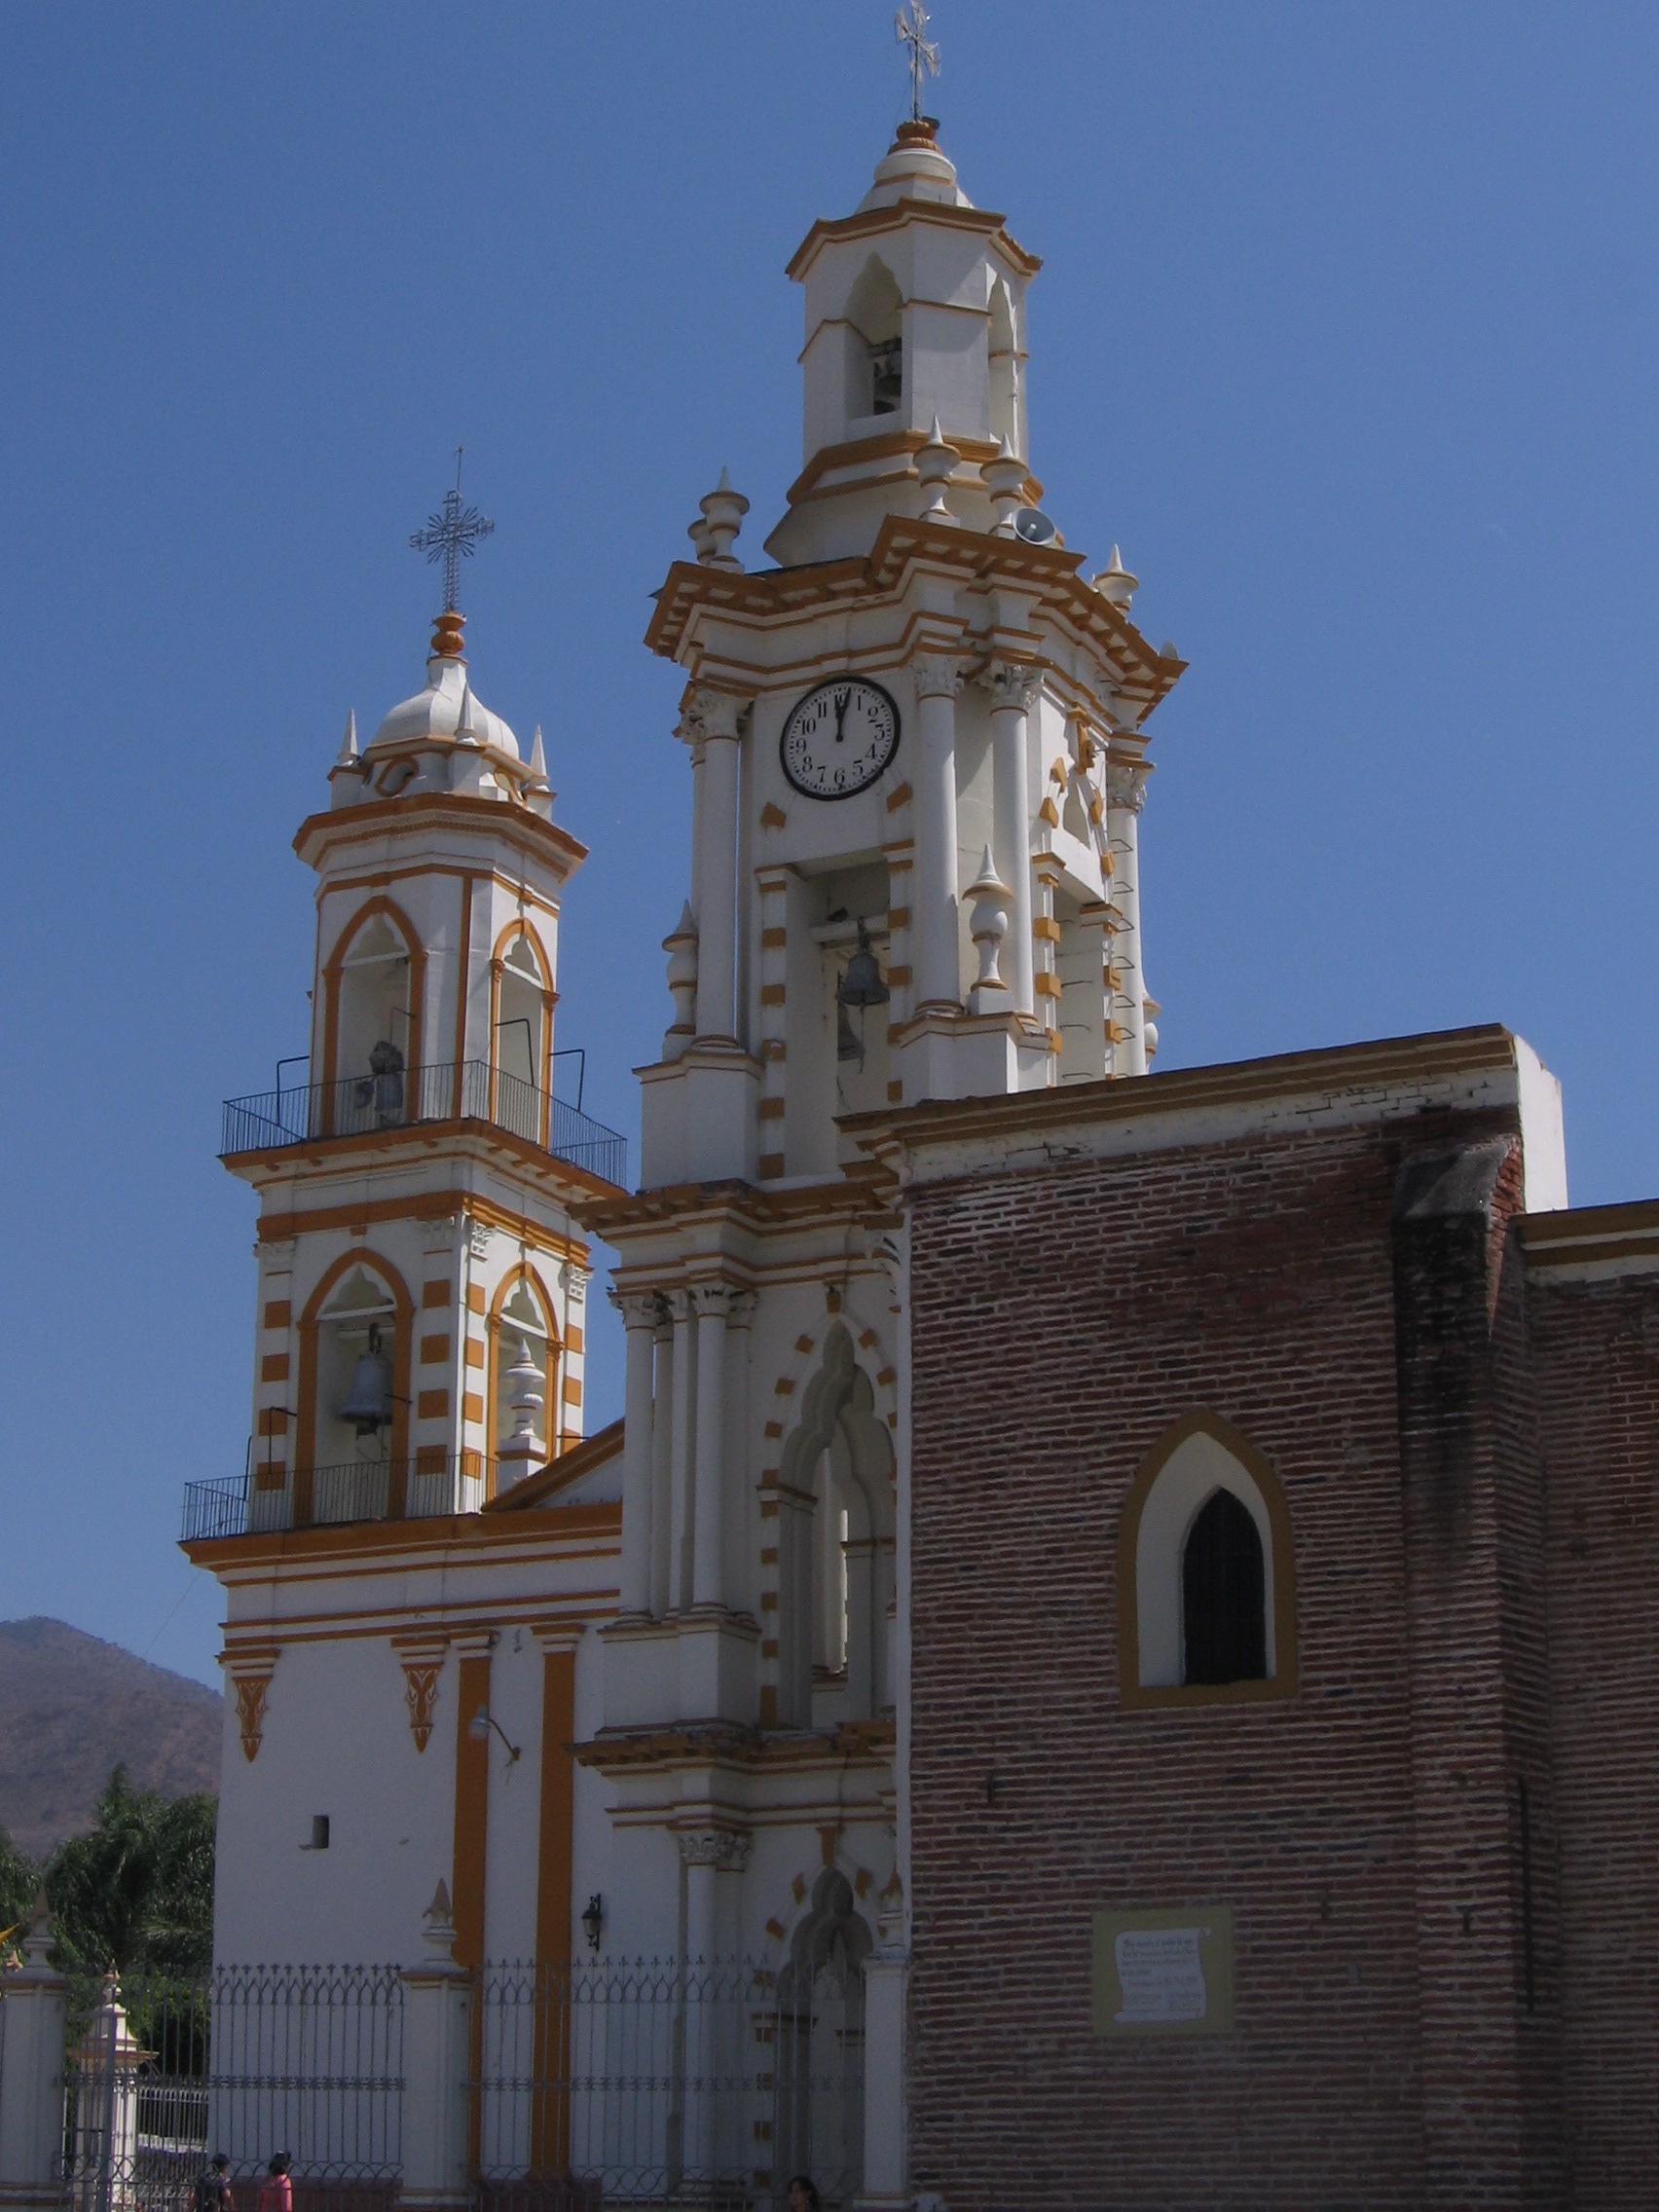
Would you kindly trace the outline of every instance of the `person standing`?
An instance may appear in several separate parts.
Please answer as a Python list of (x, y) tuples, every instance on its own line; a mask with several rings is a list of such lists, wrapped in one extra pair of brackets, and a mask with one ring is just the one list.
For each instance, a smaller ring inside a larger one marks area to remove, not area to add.
[(230, 2161), (227, 2155), (220, 2153), (215, 2156), (195, 2184), (194, 2212), (234, 2212), (234, 2193), (229, 2174)]
[(258, 2212), (293, 2212), (293, 2194), (290, 2176), (291, 2158), (285, 2151), (275, 2155), (270, 2161), (266, 2178), (261, 2183), (258, 2200)]

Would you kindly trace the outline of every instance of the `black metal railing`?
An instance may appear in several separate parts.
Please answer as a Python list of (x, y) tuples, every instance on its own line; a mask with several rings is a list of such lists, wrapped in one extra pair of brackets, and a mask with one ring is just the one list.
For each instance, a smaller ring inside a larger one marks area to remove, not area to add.
[(329, 1138), (382, 1132), (424, 1124), (468, 1119), (491, 1123), (608, 1182), (624, 1186), (627, 1173), (627, 1139), (570, 1104), (482, 1059), (343, 1077), (329, 1082), (260, 1093), (225, 1102), (220, 1157), (285, 1148)]
[(388, 1519), (424, 1519), (476, 1510), (490, 1491), (495, 1462), (476, 1451), (442, 1456), (424, 1452), (400, 1460), (359, 1460), (288, 1472), (285, 1466), (254, 1467), (243, 1475), (186, 1483), (180, 1541), (186, 1542), (287, 1530), (299, 1527), (340, 1525)]

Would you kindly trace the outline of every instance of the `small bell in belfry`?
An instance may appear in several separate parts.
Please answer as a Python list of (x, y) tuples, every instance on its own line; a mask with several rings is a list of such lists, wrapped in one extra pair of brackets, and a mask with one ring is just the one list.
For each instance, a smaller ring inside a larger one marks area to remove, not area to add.
[(358, 1358), (348, 1397), (339, 1410), (339, 1419), (353, 1425), (359, 1438), (375, 1435), (391, 1420), (391, 1365), (382, 1350), (379, 1327), (370, 1326), (368, 1350)]
[[(890, 991), (883, 978), (863, 918), (858, 921), (858, 944), (836, 987), (837, 1018), (837, 1057), (841, 1060), (857, 1059), (862, 1065), (865, 1054), (863, 1036), (864, 1014), (866, 1009), (889, 1003)], [(860, 1028), (855, 1032), (847, 1014), (852, 1008), (860, 1011)]]

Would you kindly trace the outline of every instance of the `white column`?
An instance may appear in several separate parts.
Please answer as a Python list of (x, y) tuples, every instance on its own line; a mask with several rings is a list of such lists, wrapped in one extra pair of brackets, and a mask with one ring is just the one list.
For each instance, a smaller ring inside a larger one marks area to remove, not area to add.
[(470, 2046), (468, 1972), (453, 1958), (455, 1932), (447, 1888), (441, 1881), (422, 1924), (423, 1959), (400, 1973), (404, 1992), (401, 2203), (423, 2212), (466, 2205), (469, 2196)]
[(686, 2172), (706, 2183), (742, 2159), (742, 2140), (722, 2141), (720, 2131), (721, 2086), (743, 2064), (742, 2049), (731, 2045), (743, 2036), (746, 2025), (729, 2000), (732, 1972), (724, 1915), (721, 1911), (721, 1876), (741, 1873), (750, 1854), (751, 1837), (725, 1830), (679, 1831), (678, 1840), (685, 1879), (684, 2026), (685, 2070), (682, 2153)]
[(66, 2198), (62, 2181), (63, 2072), (67, 1981), (48, 1964), (53, 1930), (42, 1899), (22, 1944), (23, 1964), (0, 1976), (0, 2204), (10, 2212), (56, 2212)]
[(667, 1304), (659, 1298), (655, 1339), (655, 1367), (650, 1482), (652, 1499), (649, 1609), (654, 1617), (662, 1618), (671, 1606), (671, 1573), (674, 1521), (672, 1460), (674, 1433), (674, 1327)]
[(917, 702), (917, 742), (911, 805), (914, 841), (912, 879), (912, 929), (916, 954), (916, 1012), (931, 1008), (960, 1011), (962, 995), (957, 909), (958, 883), (955, 739), (955, 698), (963, 679), (960, 663), (946, 655), (922, 654), (912, 664)]
[(692, 1425), (695, 1383), (693, 1306), (689, 1292), (682, 1289), (668, 1293), (667, 1302), (673, 1324), (670, 1473), (671, 1512), (670, 1608), (683, 1611), (691, 1603), (690, 1538), (693, 1525), (692, 1471), (694, 1462)]
[(981, 679), (991, 697), (991, 743), (993, 777), (993, 852), (999, 874), (1011, 891), (1010, 926), (1003, 958), (1003, 973), (1016, 1013), (1034, 1014), (1033, 909), (1031, 872), (1031, 813), (1027, 760), (1027, 719), (1041, 682), (1035, 671), (1025, 665), (998, 663)]
[(906, 2189), (906, 2056), (904, 2033), (908, 1953), (903, 1944), (902, 1904), (895, 1877), (878, 1919), (880, 1941), (864, 1966), (865, 2014), (864, 2188), (854, 2202), (861, 2212), (906, 2206), (912, 2201)]
[(622, 1480), (623, 1505), (620, 1579), (620, 1611), (624, 1616), (648, 1614), (651, 1599), (653, 1428), (653, 1351), (659, 1309), (656, 1295), (610, 1291), (610, 1301), (622, 1316), (626, 1332), (625, 1417)]
[(720, 1605), (725, 1602), (723, 1525), (724, 1502), (726, 1318), (731, 1290), (724, 1282), (695, 1285), (691, 1293), (697, 1314), (697, 1380), (691, 1604)]
[(728, 694), (701, 690), (695, 695), (690, 712), (701, 733), (700, 802), (697, 812), (699, 841), (695, 859), (695, 903), (698, 938), (696, 1027), (697, 1039), (735, 1043), (736, 866), (738, 836), (739, 754), (738, 728), (744, 702)]
[(1114, 1016), (1124, 1036), (1114, 1044), (1114, 1069), (1119, 1075), (1144, 1075), (1147, 1071), (1145, 1025), (1145, 991), (1138, 877), (1138, 820), (1144, 801), (1147, 768), (1143, 765), (1109, 760), (1106, 769), (1109, 833), (1114, 862), (1110, 898), (1124, 919), (1114, 942), (1114, 963), (1121, 977)]

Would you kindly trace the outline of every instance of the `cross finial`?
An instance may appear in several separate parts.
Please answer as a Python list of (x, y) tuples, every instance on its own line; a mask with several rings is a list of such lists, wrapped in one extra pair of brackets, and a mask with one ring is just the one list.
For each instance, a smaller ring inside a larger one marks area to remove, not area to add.
[(909, 49), (907, 64), (911, 80), (911, 121), (922, 121), (922, 88), (925, 77), (938, 77), (940, 64), (939, 45), (927, 39), (925, 34), (930, 16), (919, 0), (907, 0), (908, 15), (904, 4), (900, 7), (895, 18), (897, 40)]
[(455, 610), (458, 604), (460, 565), (494, 530), (495, 524), (474, 506), (462, 506), (460, 492), (461, 464), (463, 448), (457, 446), (456, 483), (445, 496), (442, 507), (428, 518), (427, 526), (410, 536), (411, 548), (424, 551), (430, 564), (442, 562), (444, 572), (444, 610)]

